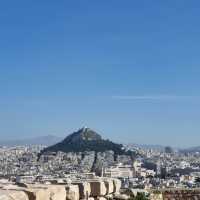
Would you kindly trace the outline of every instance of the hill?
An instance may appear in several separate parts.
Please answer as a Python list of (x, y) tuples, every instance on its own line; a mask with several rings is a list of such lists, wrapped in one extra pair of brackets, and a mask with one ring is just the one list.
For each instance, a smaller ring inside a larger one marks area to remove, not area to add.
[(99, 134), (92, 130), (88, 128), (84, 127), (66, 137), (64, 140), (56, 144), (45, 149), (44, 149), (42, 153), (47, 152), (56, 152), (60, 151), (65, 152), (81, 152), (88, 151), (103, 152), (111, 150), (112, 151), (116, 154), (119, 155), (127, 154), (128, 153), (123, 150), (123, 146), (120, 144), (113, 143), (112, 141), (102, 139), (102, 138)]

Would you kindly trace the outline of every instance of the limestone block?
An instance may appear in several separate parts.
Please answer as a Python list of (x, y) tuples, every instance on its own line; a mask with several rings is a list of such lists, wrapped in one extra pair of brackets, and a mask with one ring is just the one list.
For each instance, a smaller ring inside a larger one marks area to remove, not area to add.
[(50, 200), (66, 200), (66, 190), (64, 185), (50, 185), (49, 187), (48, 185), (48, 189), (50, 196)]
[(92, 197), (89, 197), (88, 200), (96, 200)]
[(119, 194), (120, 192), (121, 185), (121, 181), (118, 179), (113, 179), (114, 189), (114, 193)]
[(12, 200), (11, 196), (10, 198), (9, 195), (5, 194), (0, 194), (0, 200)]
[(108, 200), (113, 200), (114, 199), (114, 195), (113, 194), (109, 194), (104, 197)]
[(105, 196), (107, 191), (104, 181), (100, 180), (95, 180), (97, 181), (92, 181), (90, 182), (91, 190), (91, 196), (95, 197), (100, 196)]
[(114, 197), (115, 199), (120, 200), (128, 200), (129, 198), (129, 196), (124, 194), (115, 194)]
[(66, 189), (66, 200), (79, 200), (80, 198), (79, 190), (79, 186), (77, 185), (67, 185), (65, 189)]
[(94, 200), (108, 200), (104, 197), (98, 197)]
[(91, 190), (90, 183), (88, 182), (78, 182), (80, 183), (75, 183), (73, 184), (78, 185), (79, 189), (80, 199), (87, 199), (91, 194)]
[(0, 190), (0, 200), (11, 200), (15, 199), (16, 200), (29, 200), (28, 197), (25, 192), (21, 191), (9, 190)]
[(37, 188), (39, 189), (35, 188), (29, 188), (26, 190), (25, 191), (28, 196), (29, 200), (49, 200), (50, 198), (50, 194), (48, 189), (40, 188), (42, 189)]
[(106, 193), (107, 195), (110, 194), (114, 193), (114, 184), (112, 179), (106, 178), (108, 179), (104, 179), (104, 181), (106, 188)]

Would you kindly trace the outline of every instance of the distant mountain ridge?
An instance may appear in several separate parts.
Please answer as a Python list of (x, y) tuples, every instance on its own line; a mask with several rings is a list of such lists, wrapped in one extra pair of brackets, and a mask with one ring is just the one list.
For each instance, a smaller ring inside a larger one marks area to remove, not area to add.
[(0, 145), (3, 146), (16, 146), (33, 145), (40, 145), (49, 146), (54, 144), (58, 142), (63, 138), (52, 135), (45, 135), (47, 136), (42, 136), (30, 138), (21, 139), (13, 140), (15, 139), (9, 140), (4, 140), (0, 141)]
[(69, 152), (81, 152), (88, 151), (103, 152), (111, 150), (112, 151), (116, 154), (119, 155), (127, 154), (128, 153), (123, 150), (123, 145), (114, 143), (108, 140), (104, 140), (99, 134), (89, 128), (85, 127), (84, 127), (66, 137), (64, 140), (56, 144), (51, 146), (44, 149), (42, 153), (49, 152), (56, 152), (60, 151), (68, 153)]

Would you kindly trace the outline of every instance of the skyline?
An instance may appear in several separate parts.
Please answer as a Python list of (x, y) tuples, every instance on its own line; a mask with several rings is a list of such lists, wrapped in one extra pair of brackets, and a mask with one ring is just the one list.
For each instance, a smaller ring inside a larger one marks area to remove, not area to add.
[(199, 28), (200, 13), (199, 15), (200, 2), (194, 0), (190, 1), (172, 0), (165, 2), (151, 1), (153, 2), (140, 1), (134, 2), (129, 0), (125, 2), (119, 1), (78, 1), (70, 2), (62, 0), (58, 2), (52, 1), (28, 2), (24, 0), (12, 1), (12, 7), (9, 1), (0, 3), (0, 43), (0, 132), (1, 140), (49, 135), (65, 136), (85, 125), (98, 131), (104, 137), (121, 143), (156, 144), (184, 147), (199, 146), (200, 118), (200, 93), (199, 89), (200, 83), (200, 63), (199, 56), (200, 48)]

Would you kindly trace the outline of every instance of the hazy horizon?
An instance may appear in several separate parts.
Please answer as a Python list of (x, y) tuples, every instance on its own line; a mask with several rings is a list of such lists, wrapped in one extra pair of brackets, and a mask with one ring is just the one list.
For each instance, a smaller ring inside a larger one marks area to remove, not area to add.
[[(153, 143), (137, 143), (137, 141), (132, 141), (134, 142), (128, 141), (123, 141), (123, 139), (121, 138), (116, 139), (118, 140), (112, 140), (112, 138), (107, 137), (105, 137), (109, 135), (107, 134), (101, 134), (102, 137), (104, 135), (103, 139), (108, 139), (113, 141), (114, 142), (123, 144), (127, 145), (132, 144), (138, 146), (136, 145), (143, 146), (159, 146), (163, 147), (170, 146), (176, 149), (182, 149), (196, 147), (200, 146), (200, 145), (189, 146), (185, 145), (187, 146), (181, 145), (183, 146), (176, 145), (172, 145), (164, 143), (163, 144)], [(68, 136), (78, 130), (77, 128), (76, 130), (72, 131), (74, 132), (63, 134), (53, 134), (39, 135), (25, 136), (13, 138), (9, 138), (2, 140), (0, 140), (0, 143), (6, 142), (10, 142), (28, 140), (33, 140), (41, 138), (52, 137), (52, 138), (54, 137), (58, 139), (58, 142), (61, 141)], [(91, 129), (94, 130), (95, 132), (95, 129)]]
[(0, 63), (0, 140), (5, 140), (11, 138), (19, 138), (32, 137), (52, 134), (61, 135), (68, 134), (85, 125), (94, 129), (104, 137), (121, 143), (156, 144), (184, 147), (200, 146), (200, 77), (200, 61), (199, 57), (200, 47), (200, 26), (198, 26), (200, 20), (199, 1), (185, 1), (181, 0), (159, 1), (96, 1), (32, 1), (20, 0), (22, 1), (5, 1), (0, 3), (0, 21), (1, 27), (0, 36), (1, 40), (0, 51), (1, 56)]

